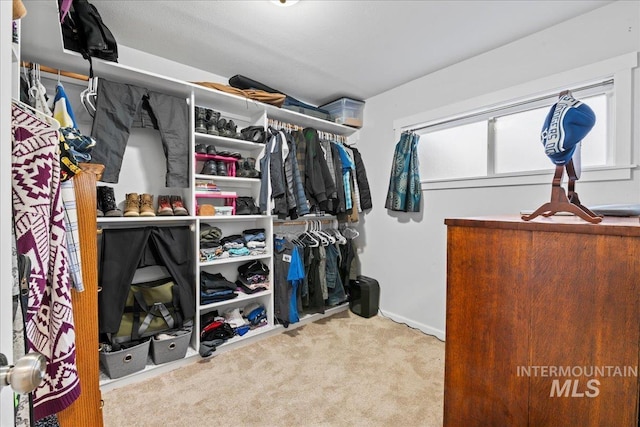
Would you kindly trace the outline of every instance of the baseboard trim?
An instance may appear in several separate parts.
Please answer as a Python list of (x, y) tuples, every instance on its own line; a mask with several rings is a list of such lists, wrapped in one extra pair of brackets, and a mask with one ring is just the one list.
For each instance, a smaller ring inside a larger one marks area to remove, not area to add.
[(405, 324), (413, 328), (419, 329), (419, 330), (428, 335), (434, 336), (443, 342), (445, 339), (445, 331), (443, 330), (437, 329), (425, 324), (421, 323), (415, 321), (400, 315), (384, 310), (380, 309), (380, 313), (384, 316), (389, 318), (394, 321)]

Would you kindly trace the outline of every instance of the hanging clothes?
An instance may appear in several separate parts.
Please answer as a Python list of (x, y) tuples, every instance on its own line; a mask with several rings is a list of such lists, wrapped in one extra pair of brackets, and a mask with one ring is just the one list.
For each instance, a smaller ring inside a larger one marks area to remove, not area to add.
[(350, 147), (352, 152), (355, 165), (356, 179), (358, 184), (359, 192), (360, 206), (363, 211), (366, 210), (372, 209), (372, 200), (370, 188), (364, 163), (361, 155), (358, 149), (354, 147)]
[(28, 308), (25, 320), (29, 350), (41, 353), (48, 360), (43, 382), (33, 393), (34, 416), (36, 420), (61, 411), (75, 401), (81, 392), (76, 363), (75, 338), (69, 272), (63, 209), (60, 192), (60, 166), (58, 152), (59, 135), (57, 131), (49, 124), (13, 104), (12, 109), (13, 145), (12, 152), (12, 192), (17, 249), (21, 254), (28, 254), (32, 264), (29, 286)]
[(402, 132), (400, 141), (396, 144), (385, 208), (393, 211), (416, 212), (420, 212), (421, 192), (421, 187), (419, 173), (419, 165), (417, 149), (419, 139), (418, 135), (412, 132)]
[(295, 210), (290, 210), (289, 215), (293, 220), (299, 216), (308, 214), (311, 211), (304, 190), (304, 186), (299, 168), (296, 144), (295, 143), (294, 134), (288, 133), (286, 136), (287, 144), (289, 148), (289, 154), (284, 164), (290, 164), (293, 180), (293, 192), (295, 199), (295, 203), (296, 205)]

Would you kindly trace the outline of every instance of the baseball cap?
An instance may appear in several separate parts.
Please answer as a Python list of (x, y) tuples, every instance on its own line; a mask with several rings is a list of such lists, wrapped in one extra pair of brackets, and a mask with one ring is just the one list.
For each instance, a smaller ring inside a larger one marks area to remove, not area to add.
[(563, 165), (569, 162), (575, 152), (576, 146), (588, 133), (593, 127), (595, 123), (595, 115), (592, 109), (587, 105), (580, 101), (575, 99), (569, 92), (561, 96), (557, 102), (551, 108), (544, 122), (541, 134), (541, 139), (546, 154), (555, 165)]

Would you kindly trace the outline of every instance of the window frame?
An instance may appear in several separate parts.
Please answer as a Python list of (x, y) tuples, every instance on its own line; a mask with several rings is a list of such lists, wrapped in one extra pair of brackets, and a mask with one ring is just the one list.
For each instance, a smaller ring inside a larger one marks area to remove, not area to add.
[[(563, 90), (582, 87), (612, 79), (613, 83), (611, 104), (609, 106), (611, 113), (608, 129), (607, 166), (583, 167), (580, 182), (588, 182), (631, 179), (631, 170), (636, 167), (632, 160), (632, 125), (633, 95), (632, 90), (633, 70), (638, 66), (638, 52), (627, 54), (501, 90), (393, 121), (397, 140), (402, 132), (461, 119), (460, 124), (465, 122), (464, 117), (479, 115), (496, 109), (541, 97), (551, 96)], [(554, 169), (553, 165), (549, 163), (549, 169), (495, 174), (491, 174), (494, 162), (492, 148), (488, 148), (488, 176), (421, 180), (422, 190), (431, 189), (466, 188), (517, 185), (547, 184)]]

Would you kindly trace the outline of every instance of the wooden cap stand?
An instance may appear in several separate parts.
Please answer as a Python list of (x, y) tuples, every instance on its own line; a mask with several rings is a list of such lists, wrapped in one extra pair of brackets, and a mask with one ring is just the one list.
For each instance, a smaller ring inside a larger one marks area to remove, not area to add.
[[(551, 216), (559, 212), (567, 212), (572, 213), (589, 223), (596, 224), (602, 222), (602, 217), (597, 215), (581, 204), (577, 192), (575, 192), (575, 182), (577, 178), (572, 158), (566, 165), (557, 165), (552, 183), (551, 200), (541, 206), (530, 215), (522, 215), (521, 218), (525, 221), (531, 220), (541, 215), (547, 217)], [(568, 183), (568, 197), (561, 185), (563, 174), (566, 167), (569, 180)]]

